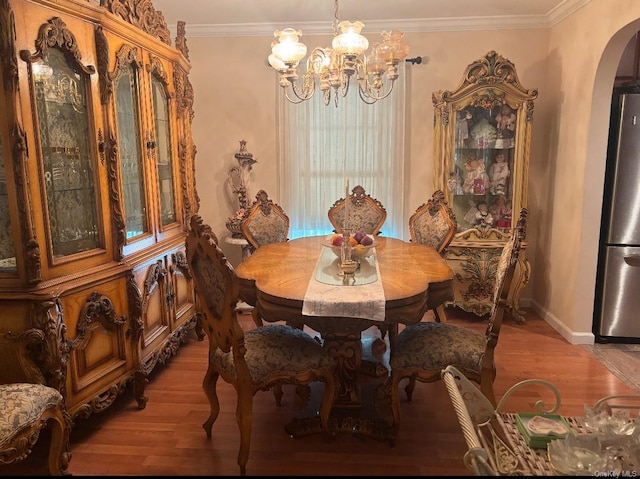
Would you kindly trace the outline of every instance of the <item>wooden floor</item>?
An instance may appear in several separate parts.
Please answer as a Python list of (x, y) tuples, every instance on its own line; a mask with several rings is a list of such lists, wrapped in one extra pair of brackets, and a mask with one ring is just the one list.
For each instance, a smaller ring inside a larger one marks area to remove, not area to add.
[[(221, 380), (218, 386), (222, 410), (213, 430), (213, 438), (208, 440), (201, 426), (208, 414), (209, 406), (200, 386), (206, 369), (207, 344), (191, 338), (165, 366), (156, 368), (147, 387), (148, 403), (144, 410), (138, 410), (129, 388), (115, 404), (102, 413), (78, 420), (72, 433), (72, 456), (69, 471), (74, 475), (238, 475), (237, 456), (239, 435), (235, 419), (235, 392)], [(302, 409), (292, 390), (286, 389), (282, 407), (277, 408), (272, 393), (260, 392), (255, 396), (252, 443), (247, 475), (370, 475), (399, 476), (430, 475), (469, 475), (462, 461), (466, 446), (443, 383), (417, 384), (412, 403), (407, 403), (401, 390), (402, 424), (396, 446), (349, 434), (340, 434), (329, 444), (321, 434), (294, 439), (285, 434), (284, 425)], [(507, 318), (504, 323), (496, 353), (498, 368), (495, 386), (498, 398), (513, 384), (527, 378), (543, 378), (557, 385), (563, 397), (561, 412), (567, 415), (581, 415), (585, 404), (592, 404), (600, 397), (612, 394), (632, 394), (631, 390), (580, 346), (569, 344), (545, 322), (534, 314), (528, 314), (526, 324), (520, 325)], [(39, 472), (47, 440), (46, 435), (39, 442), (33, 454), (22, 464), (0, 468), (0, 474), (33, 474)], [(526, 390), (509, 399), (506, 409), (512, 411), (528, 411), (539, 398), (540, 388)], [(476, 316), (449, 309), (450, 323), (484, 330), (486, 322)], [(250, 316), (242, 315), (243, 326), (252, 327)]]

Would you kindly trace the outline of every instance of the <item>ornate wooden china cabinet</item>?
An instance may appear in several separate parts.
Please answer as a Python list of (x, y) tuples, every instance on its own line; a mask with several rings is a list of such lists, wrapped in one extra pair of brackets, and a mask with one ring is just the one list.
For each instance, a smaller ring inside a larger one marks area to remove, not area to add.
[(62, 391), (71, 417), (86, 417), (109, 406), (130, 382), (139, 406), (145, 407), (144, 386), (150, 371), (171, 356), (196, 322), (195, 297), (184, 251), (187, 220), (199, 208), (194, 177), (195, 148), (191, 135), (193, 93), (188, 78), (189, 64), (183, 23), (179, 24), (174, 47), (162, 13), (155, 10), (150, 0), (0, 0), (0, 143), (0, 333), (38, 327), (47, 335), (46, 347), (38, 355), (49, 384)]
[[(459, 86), (453, 91), (438, 91), (433, 94), (434, 114), (434, 189), (441, 189), (446, 192), (447, 200), (455, 212), (458, 223), (458, 232), (445, 253), (445, 257), (455, 273), (453, 305), (481, 316), (490, 313), (493, 302), (492, 293), (496, 268), (502, 249), (517, 221), (520, 209), (527, 206), (527, 189), (532, 120), (537, 90), (526, 90), (520, 85), (514, 64), (494, 51), (490, 51), (483, 57), (468, 65)], [(519, 311), (519, 297), (530, 276), (530, 265), (526, 257), (527, 242), (523, 242), (523, 251), (510, 292), (508, 307), (517, 321), (524, 321)]]

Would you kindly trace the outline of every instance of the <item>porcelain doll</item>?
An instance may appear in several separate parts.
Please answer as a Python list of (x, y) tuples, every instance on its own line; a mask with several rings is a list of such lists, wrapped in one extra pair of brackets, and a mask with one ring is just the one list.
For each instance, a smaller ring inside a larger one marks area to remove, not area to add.
[(496, 124), (498, 132), (498, 136), (502, 138), (511, 138), (514, 136), (516, 119), (516, 115), (512, 109), (506, 104), (502, 106), (501, 112), (496, 115)]
[(507, 180), (510, 175), (510, 171), (504, 152), (498, 152), (495, 158), (495, 162), (491, 165), (489, 170), (490, 188), (490, 192), (493, 194), (505, 194), (506, 192)]
[(475, 214), (475, 225), (483, 227), (488, 227), (493, 225), (493, 217), (489, 210), (487, 202), (483, 200), (483, 201), (478, 202), (477, 207), (477, 211)]
[(476, 216), (475, 216), (478, 211), (475, 200), (469, 200), (469, 208), (463, 217), (463, 221), (466, 228), (470, 228), (476, 225), (476, 221)]
[(494, 222), (494, 226), (502, 230), (509, 230), (511, 226), (512, 216), (512, 209), (507, 198), (503, 195), (499, 195), (496, 199), (490, 210), (494, 218), (495, 224)]

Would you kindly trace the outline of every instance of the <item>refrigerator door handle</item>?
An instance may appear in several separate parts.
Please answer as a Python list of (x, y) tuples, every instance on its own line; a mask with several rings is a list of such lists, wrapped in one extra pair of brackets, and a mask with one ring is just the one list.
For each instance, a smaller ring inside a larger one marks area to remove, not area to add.
[(635, 267), (640, 267), (640, 255), (629, 255), (624, 257), (624, 261), (629, 265)]

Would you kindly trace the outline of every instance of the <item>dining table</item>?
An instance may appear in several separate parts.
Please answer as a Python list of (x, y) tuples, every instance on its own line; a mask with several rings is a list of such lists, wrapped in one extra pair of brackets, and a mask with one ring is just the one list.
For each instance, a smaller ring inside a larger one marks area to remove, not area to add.
[[(425, 312), (453, 300), (453, 283), (454, 273), (440, 254), (431, 247), (390, 237), (376, 236), (370, 256), (360, 260), (358, 268), (352, 277), (341, 276), (339, 255), (330, 247), (326, 236), (309, 236), (261, 246), (234, 269), (239, 280), (240, 299), (255, 307), (255, 313), (265, 322), (285, 322), (291, 326), (301, 328), (308, 327), (320, 335), (323, 346), (336, 361), (335, 372), (338, 385), (332, 416), (333, 426), (336, 432), (356, 432), (381, 440), (389, 440), (391, 432), (388, 422), (380, 417), (357, 413), (361, 408), (361, 379), (363, 368), (362, 332), (374, 326), (380, 330), (382, 338), (389, 332), (390, 347), (393, 351), (393, 339), (400, 324), (409, 325), (422, 321)], [(322, 431), (317, 415), (302, 419), (296, 418), (286, 429), (293, 437)], [(378, 402), (386, 402), (387, 395), (383, 393)], [(383, 388), (378, 386), (375, 394), (379, 395)], [(386, 382), (386, 373), (379, 386)]]

